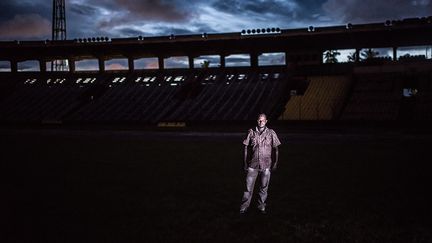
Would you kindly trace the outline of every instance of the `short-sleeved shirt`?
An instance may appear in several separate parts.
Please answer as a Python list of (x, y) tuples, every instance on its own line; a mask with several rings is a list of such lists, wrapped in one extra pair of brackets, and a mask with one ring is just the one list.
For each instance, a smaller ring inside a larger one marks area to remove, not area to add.
[(251, 168), (265, 170), (263, 169), (268, 169), (271, 167), (272, 159), (271, 160), (272, 149), (280, 145), (281, 143), (274, 130), (265, 127), (264, 132), (260, 133), (257, 127), (249, 130), (246, 138), (244, 139), (243, 144), (247, 146), (251, 146), (252, 150), (252, 155), (248, 166)]

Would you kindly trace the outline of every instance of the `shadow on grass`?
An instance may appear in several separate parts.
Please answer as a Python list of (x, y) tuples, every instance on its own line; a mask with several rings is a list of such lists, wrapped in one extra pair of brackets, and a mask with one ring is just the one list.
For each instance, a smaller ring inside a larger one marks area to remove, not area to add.
[(201, 136), (190, 139), (162, 137), (104, 135), (97, 133), (84, 136), (61, 134), (39, 135), (20, 133), (1, 137), (5, 145), (1, 156), (6, 173), (2, 199), (6, 199), (1, 225), (5, 232), (6, 242), (247, 242), (431, 242), (431, 201), (428, 197), (429, 191), (430, 153), (428, 140), (406, 139), (378, 141), (371, 139), (354, 142), (350, 140), (328, 143), (317, 142), (313, 139), (306, 139), (299, 143), (291, 142), (282, 144), (279, 170), (272, 174), (268, 203), (268, 215), (261, 215), (252, 209), (247, 215), (239, 215), (238, 210), (243, 187), (243, 174), (241, 170), (241, 136), (224, 139)]

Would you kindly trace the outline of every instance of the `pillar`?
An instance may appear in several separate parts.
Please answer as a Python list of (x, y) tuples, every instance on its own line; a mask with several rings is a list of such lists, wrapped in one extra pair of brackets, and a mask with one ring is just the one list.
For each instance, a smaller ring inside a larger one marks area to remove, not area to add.
[(11, 68), (11, 72), (15, 73), (18, 72), (18, 62), (15, 60), (11, 60), (10, 62)]
[(158, 57), (158, 62), (159, 70), (164, 70), (164, 57)]
[(99, 68), (99, 72), (104, 72), (105, 70), (105, 59), (101, 58), (98, 58)]
[(194, 68), (194, 57), (192, 56), (188, 56), (189, 68), (192, 69)]
[(221, 68), (225, 68), (226, 62), (225, 64), (225, 59), (226, 55), (220, 55), (220, 66)]
[(42, 59), (37, 60), (39, 61), (39, 64), (40, 72), (46, 72), (47, 68), (46, 67), (46, 61)]
[(133, 72), (134, 70), (134, 59), (132, 58), (128, 58), (128, 66), (129, 72)]
[(68, 61), (69, 68), (69, 72), (73, 73), (74, 71), (75, 73), (76, 68), (75, 64), (75, 60), (71, 58), (69, 58)]
[(360, 49), (357, 48), (355, 54), (356, 52), (355, 57), (355, 61), (357, 64), (360, 60)]
[(251, 67), (258, 67), (258, 54), (256, 53), (251, 53), (250, 56), (250, 63)]

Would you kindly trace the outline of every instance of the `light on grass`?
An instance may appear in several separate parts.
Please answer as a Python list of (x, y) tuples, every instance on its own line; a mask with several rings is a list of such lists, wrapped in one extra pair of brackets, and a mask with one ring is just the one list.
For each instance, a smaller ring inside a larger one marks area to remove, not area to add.
[(239, 74), (237, 78), (239, 80), (243, 80), (248, 76), (245, 74)]
[(123, 83), (126, 79), (126, 77), (117, 77), (113, 79), (112, 82), (113, 83)]
[(268, 80), (269, 76), (269, 74), (267, 73), (262, 73), (264, 74), (260, 74), (260, 78), (262, 82), (263, 81)]
[(181, 82), (185, 80), (185, 77), (183, 76), (177, 76), (174, 78), (174, 82)]
[(27, 81), (24, 82), (24, 84), (33, 84), (38, 80), (34, 78), (29, 78), (25, 80)]
[(208, 76), (203, 80), (208, 81), (212, 80), (212, 81), (216, 80), (217, 76), (218, 75), (210, 75)]

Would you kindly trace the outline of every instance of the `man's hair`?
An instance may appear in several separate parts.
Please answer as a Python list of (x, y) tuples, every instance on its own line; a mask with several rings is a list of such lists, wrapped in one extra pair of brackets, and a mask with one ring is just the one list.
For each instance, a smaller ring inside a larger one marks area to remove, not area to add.
[(260, 119), (258, 118), (263, 117), (267, 120), (267, 117), (265, 113), (260, 113), (257, 118)]

